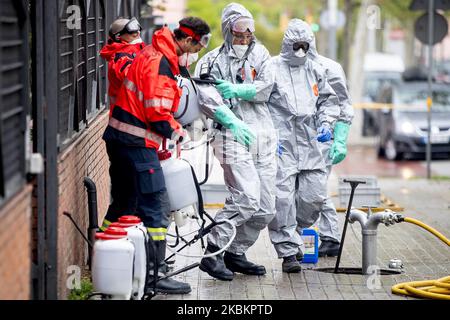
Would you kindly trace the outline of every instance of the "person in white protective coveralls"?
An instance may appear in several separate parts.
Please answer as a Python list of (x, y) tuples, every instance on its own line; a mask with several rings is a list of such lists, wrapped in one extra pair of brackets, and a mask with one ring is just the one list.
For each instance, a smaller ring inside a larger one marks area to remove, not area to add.
[[(269, 109), (279, 136), (278, 155), (278, 169), (276, 181), (276, 216), (269, 225), (269, 234), (279, 258), (283, 258), (282, 270), (289, 273), (301, 271), (301, 266), (296, 257), (302, 243), (300, 235), (297, 231), (297, 225), (301, 228), (311, 227), (318, 218), (327, 195), (327, 181), (326, 162), (320, 144), (332, 140), (332, 129), (339, 114), (338, 98), (326, 78), (325, 70), (320, 64), (308, 58), (307, 53), (315, 40), (310, 32), (306, 23), (298, 19), (292, 19), (289, 24), (284, 36), (280, 55), (271, 59), (271, 70), (274, 80), (273, 90), (269, 102)], [(296, 197), (298, 201), (298, 210), (296, 206)]]
[[(217, 213), (216, 220), (228, 219), (237, 214), (231, 221), (236, 225), (237, 231), (236, 237), (224, 255), (202, 259), (200, 269), (215, 278), (222, 280), (232, 280), (235, 272), (251, 275), (262, 275), (266, 273), (265, 267), (248, 261), (245, 254), (249, 247), (254, 244), (260, 233), (273, 218), (275, 203), (276, 154), (277, 138), (267, 104), (272, 88), (271, 78), (267, 71), (270, 55), (267, 49), (256, 40), (253, 34), (255, 30), (253, 16), (241, 4), (231, 3), (225, 7), (222, 13), (222, 31), (224, 39), (223, 45), (206, 54), (198, 63), (195, 74), (200, 77), (206, 65), (211, 76), (218, 80), (218, 86), (199, 85), (199, 103), (204, 113), (218, 124), (214, 130), (215, 137), (212, 143), (215, 155), (220, 162), (224, 172), (225, 183), (231, 195), (226, 201), (223, 209)], [(232, 227), (228, 224), (223, 224), (214, 228), (208, 237), (207, 253), (215, 252), (224, 247), (232, 238)]]
[[(315, 46), (315, 41), (313, 41), (307, 53), (308, 57), (317, 62), (325, 68), (328, 82), (336, 93), (339, 100), (340, 114), (333, 133), (334, 137), (334, 141), (321, 144), (323, 155), (330, 155), (325, 158), (327, 166), (326, 170), (329, 177), (333, 166), (341, 162), (345, 159), (347, 152), (347, 141), (349, 132), (354, 116), (354, 112), (347, 87), (347, 83), (345, 73), (341, 65), (335, 61), (319, 54)], [(334, 257), (338, 255), (340, 244), (340, 235), (336, 210), (330, 197), (327, 197), (320, 216), (319, 223), (319, 233), (321, 242), (318, 253), (320, 257), (329, 256)], [(296, 260), (302, 260), (302, 253), (300, 250)], [(307, 31), (314, 37), (312, 32), (308, 27)], [(302, 210), (299, 206), (298, 210)]]

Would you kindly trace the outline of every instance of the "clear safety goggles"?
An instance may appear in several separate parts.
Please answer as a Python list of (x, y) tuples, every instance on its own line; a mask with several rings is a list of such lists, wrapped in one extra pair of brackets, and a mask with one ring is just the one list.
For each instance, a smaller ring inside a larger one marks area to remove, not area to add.
[(244, 17), (239, 19), (233, 23), (231, 28), (233, 32), (243, 33), (248, 31), (252, 33), (256, 32), (255, 31), (255, 27), (254, 20), (250, 18), (249, 18)]
[(299, 51), (297, 50), (301, 49), (306, 53), (309, 49), (309, 44), (308, 42), (300, 41), (299, 42), (295, 42), (293, 45), (293, 50), (295, 51)]
[(209, 34), (204, 34), (206, 35), (201, 36), (200, 40), (197, 41), (203, 46), (201, 47), (207, 48), (210, 42), (212, 36), (209, 32)]
[(232, 32), (233, 38), (237, 39), (239, 41), (248, 41), (250, 42), (254, 40), (255, 38), (253, 34), (251, 33), (240, 33)]
[(197, 34), (192, 30), (189, 28), (184, 26), (180, 26), (179, 29), (180, 30), (189, 36), (190, 36), (195, 40), (198, 42), (205, 48), (208, 46), (212, 36), (211, 33), (206, 34), (201, 36)]
[(138, 32), (140, 32), (142, 29), (141, 25), (139, 23), (136, 18), (132, 18), (125, 26), (123, 30), (119, 33), (122, 34), (130, 34)]

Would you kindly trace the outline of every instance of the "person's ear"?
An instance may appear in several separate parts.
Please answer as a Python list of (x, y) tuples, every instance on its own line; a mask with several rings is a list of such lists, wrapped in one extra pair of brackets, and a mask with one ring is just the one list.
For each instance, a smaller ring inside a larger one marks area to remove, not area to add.
[(192, 46), (192, 44), (193, 38), (191, 36), (187, 36), (189, 37), (185, 38), (185, 45), (188, 46)]

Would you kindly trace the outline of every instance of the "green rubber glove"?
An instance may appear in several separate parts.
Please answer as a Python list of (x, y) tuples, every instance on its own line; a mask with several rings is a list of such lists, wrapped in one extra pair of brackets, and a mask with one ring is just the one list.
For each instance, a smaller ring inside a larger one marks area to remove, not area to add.
[(256, 86), (252, 84), (234, 84), (230, 82), (223, 80), (217, 80), (218, 85), (216, 87), (224, 98), (227, 99), (236, 98), (240, 98), (246, 100), (252, 100), (256, 95)]
[(238, 142), (246, 146), (251, 145), (254, 141), (256, 137), (255, 135), (247, 125), (247, 124), (236, 117), (235, 115), (227, 106), (223, 105), (217, 109), (214, 115), (215, 120), (221, 124), (225, 127), (231, 130), (232, 133)]
[(333, 161), (333, 165), (337, 164), (343, 161), (347, 154), (347, 145), (346, 147), (350, 126), (343, 122), (337, 122), (334, 129), (334, 142), (330, 150), (330, 157)]

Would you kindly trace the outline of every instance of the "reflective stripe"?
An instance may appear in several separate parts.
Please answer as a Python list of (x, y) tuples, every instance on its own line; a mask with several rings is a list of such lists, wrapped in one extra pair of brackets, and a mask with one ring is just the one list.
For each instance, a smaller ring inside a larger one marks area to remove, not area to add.
[(151, 227), (147, 228), (148, 232), (151, 233), (167, 233), (167, 229), (165, 228), (149, 228)]
[(108, 229), (108, 228), (111, 223), (111, 222), (105, 219), (104, 220), (102, 225), (103, 226), (99, 228), (101, 229), (99, 230), (104, 231), (107, 229)]
[(171, 110), (173, 105), (173, 100), (168, 99), (164, 98), (157, 98), (153, 99), (145, 100), (145, 103), (144, 101), (145, 108), (156, 107), (161, 107), (165, 109)]
[(164, 241), (166, 237), (167, 229), (165, 228), (147, 228), (148, 233), (149, 233), (153, 240), (158, 241)]
[(131, 81), (129, 79), (125, 78), (124, 83), (125, 87), (130, 91), (134, 92), (136, 95), (139, 101), (143, 101), (144, 99), (144, 93), (138, 90), (136, 85)]
[(125, 77), (124, 83), (125, 87), (130, 91), (134, 92), (136, 95), (139, 101), (144, 102), (144, 104), (145, 108), (156, 107), (161, 107), (165, 109), (171, 110), (173, 106), (174, 101), (170, 99), (163, 98), (159, 98), (149, 99), (144, 101), (144, 93), (137, 89), (137, 86), (130, 80), (126, 78)]
[(114, 118), (111, 118), (109, 122), (109, 126), (119, 131), (138, 137), (146, 139), (157, 142), (158, 144), (162, 144), (163, 138), (155, 134), (150, 132), (146, 129), (137, 127), (120, 121)]

